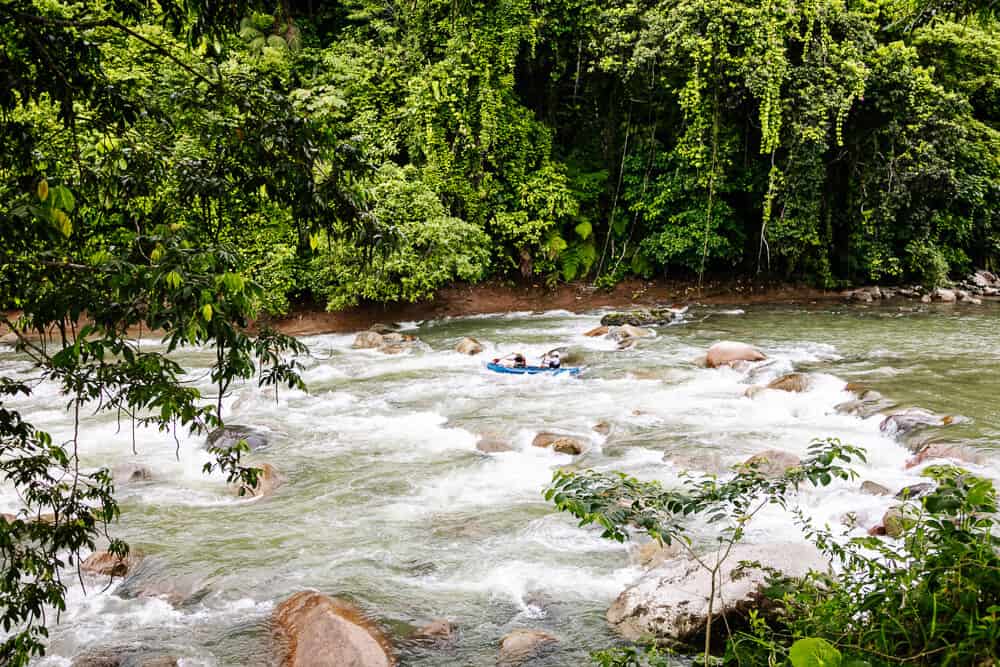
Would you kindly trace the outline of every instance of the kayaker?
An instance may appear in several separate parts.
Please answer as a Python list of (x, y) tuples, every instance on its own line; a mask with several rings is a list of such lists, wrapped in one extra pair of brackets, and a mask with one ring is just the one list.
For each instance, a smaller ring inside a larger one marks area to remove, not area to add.
[(542, 359), (542, 366), (552, 369), (559, 369), (561, 366), (561, 356), (559, 350), (554, 350), (545, 354)]
[(515, 353), (494, 361), (500, 366), (511, 368), (524, 368), (527, 366), (526, 359), (522, 353)]

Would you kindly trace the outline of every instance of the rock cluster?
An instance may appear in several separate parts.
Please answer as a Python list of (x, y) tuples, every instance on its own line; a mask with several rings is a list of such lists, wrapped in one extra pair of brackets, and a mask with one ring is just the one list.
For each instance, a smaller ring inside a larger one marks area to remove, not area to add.
[(842, 294), (849, 302), (870, 303), (886, 299), (899, 298), (915, 299), (927, 303), (935, 302), (948, 303), (960, 303), (982, 304), (981, 297), (1000, 297), (1000, 277), (986, 270), (978, 270), (952, 287), (941, 287), (930, 289), (917, 285), (898, 287), (890, 287), (870, 286), (847, 291)]
[(602, 317), (600, 323), (606, 327), (629, 325), (636, 327), (646, 326), (667, 325), (679, 319), (687, 309), (667, 308), (653, 308), (609, 313)]

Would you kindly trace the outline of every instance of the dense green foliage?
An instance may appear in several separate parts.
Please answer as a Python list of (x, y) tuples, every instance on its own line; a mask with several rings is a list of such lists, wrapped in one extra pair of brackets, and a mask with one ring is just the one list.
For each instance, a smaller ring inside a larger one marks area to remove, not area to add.
[[(794, 504), (794, 492), (807, 481), (817, 485), (854, 475), (839, 462), (864, 455), (858, 450), (830, 441), (811, 446), (811, 455), (781, 477), (767, 480), (754, 469), (743, 469), (728, 481), (690, 479), (680, 489), (666, 489), (656, 482), (644, 482), (622, 475), (558, 472), (545, 496), (585, 524), (601, 525), (607, 538), (622, 541), (639, 532), (667, 544), (678, 539), (714, 576), (720, 559), (713, 559), (712, 549), (694, 548), (687, 533), (691, 514), (720, 525), (717, 552), (723, 560), (762, 507), (776, 504), (790, 511), (806, 537), (836, 565), (833, 573), (815, 572), (792, 584), (777, 574), (764, 592), (771, 600), (758, 606), (769, 609), (768, 619), (752, 609), (745, 627), (725, 625), (726, 650), (719, 664), (849, 667), (887, 667), (893, 665), (989, 665), (1000, 649), (1000, 543), (997, 536), (997, 499), (993, 483), (953, 466), (930, 467), (924, 472), (934, 480), (936, 489), (918, 501), (908, 501), (901, 506), (899, 539), (834, 535), (828, 527), (815, 527)], [(664, 667), (676, 663), (669, 648), (651, 646), (614, 648), (594, 654), (594, 661), (603, 667)], [(708, 623), (703, 659), (709, 661), (709, 640), (713, 625)]]

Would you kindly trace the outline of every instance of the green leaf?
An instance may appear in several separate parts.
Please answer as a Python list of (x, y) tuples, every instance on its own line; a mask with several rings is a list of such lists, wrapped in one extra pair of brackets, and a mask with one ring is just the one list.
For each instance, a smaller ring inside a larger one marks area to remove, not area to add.
[(592, 231), (592, 224), (588, 221), (584, 221), (575, 226), (574, 230), (580, 238), (585, 240), (591, 235)]
[(821, 638), (805, 638), (797, 641), (790, 647), (789, 658), (794, 667), (841, 667), (842, 659), (841, 653), (827, 641)]
[(68, 213), (73, 211), (75, 207), (75, 199), (71, 191), (64, 186), (61, 185), (51, 189), (52, 201), (52, 206), (62, 209)]
[(202, 308), (201, 313), (206, 322), (211, 321), (213, 314), (213, 310), (211, 304), (205, 304)]
[(37, 195), (40, 201), (44, 201), (47, 199), (49, 192), (49, 187), (46, 179), (42, 179), (39, 183), (37, 187)]
[(52, 219), (56, 227), (65, 237), (69, 237), (72, 233), (73, 230), (72, 223), (69, 217), (63, 210), (55, 209), (52, 214)]

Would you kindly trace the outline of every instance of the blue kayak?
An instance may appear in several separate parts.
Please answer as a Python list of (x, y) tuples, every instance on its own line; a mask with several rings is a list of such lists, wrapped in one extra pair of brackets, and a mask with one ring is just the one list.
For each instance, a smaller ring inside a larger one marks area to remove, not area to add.
[(552, 368), (537, 366), (513, 367), (507, 367), (490, 361), (486, 366), (491, 371), (504, 374), (526, 375), (545, 374), (553, 375), (568, 374), (575, 376), (581, 372), (581, 368), (577, 367), (568, 367)]

